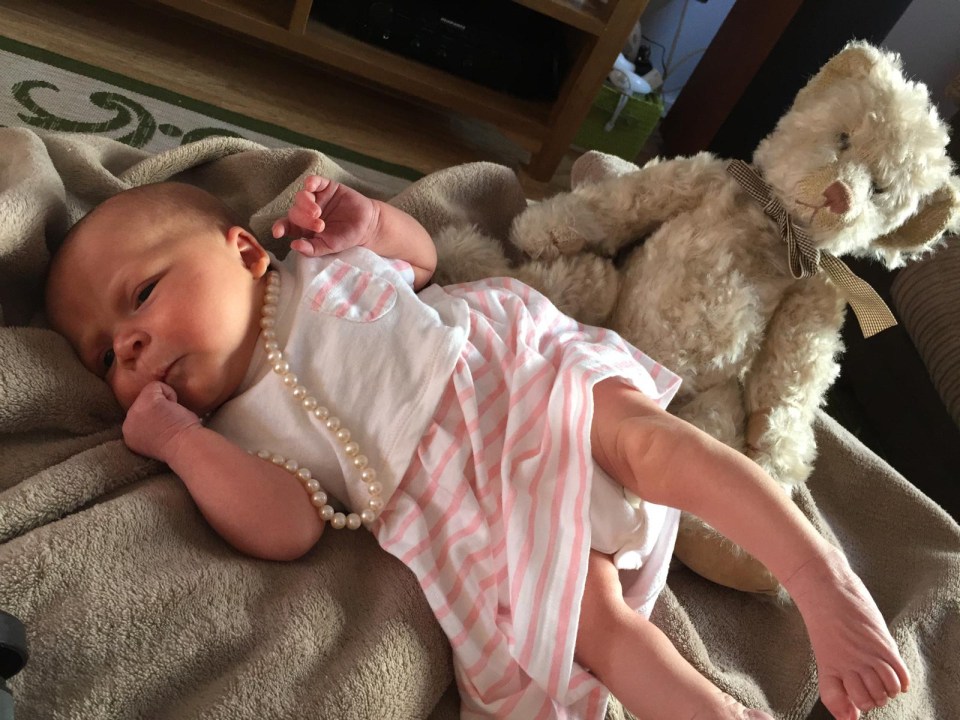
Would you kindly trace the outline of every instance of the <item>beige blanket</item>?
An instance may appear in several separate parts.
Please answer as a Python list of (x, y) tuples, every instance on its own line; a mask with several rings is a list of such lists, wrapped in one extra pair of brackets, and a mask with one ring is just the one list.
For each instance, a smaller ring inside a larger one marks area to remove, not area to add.
[[(104, 139), (0, 128), (0, 607), (19, 616), (28, 626), (31, 661), (12, 683), (19, 718), (355, 718), (452, 718), (458, 714), (447, 645), (410, 572), (378, 548), (366, 533), (328, 533), (317, 547), (296, 563), (271, 563), (245, 558), (228, 547), (205, 525), (179, 481), (159, 464), (130, 454), (120, 440), (120, 413), (103, 383), (85, 373), (62, 339), (44, 328), (39, 293), (48, 255), (46, 243), (55, 240), (92, 204), (125, 187), (175, 177), (210, 189), (247, 216), (259, 236), (287, 206), (304, 173), (321, 172), (375, 194), (316, 151), (264, 149), (243, 140), (213, 138), (154, 157)], [(958, 659), (960, 655), (960, 527), (825, 415), (817, 424), (822, 456), (801, 504), (825, 528), (830, 528), (879, 600), (910, 665), (915, 683), (912, 691), (873, 718), (960, 718)], [(737, 697), (787, 718), (807, 718), (816, 700), (814, 669), (799, 618), (792, 608), (714, 586), (677, 567), (653, 618), (696, 665)], [(496, 165), (474, 164), (435, 173), (415, 183), (393, 200), (435, 230), (448, 223), (474, 223), (499, 238), (526, 202), (513, 173)]]

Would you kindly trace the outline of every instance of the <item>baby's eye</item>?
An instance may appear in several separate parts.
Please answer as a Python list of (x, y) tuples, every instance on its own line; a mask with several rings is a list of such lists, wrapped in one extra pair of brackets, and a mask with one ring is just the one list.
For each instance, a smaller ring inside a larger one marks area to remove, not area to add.
[(137, 308), (146, 301), (150, 295), (157, 283), (154, 281), (147, 285), (138, 293), (137, 298)]
[(102, 366), (105, 371), (110, 369), (113, 364), (115, 360), (115, 351), (111, 348), (105, 351), (102, 357)]
[(841, 132), (837, 137), (837, 145), (839, 150), (842, 151), (849, 149), (850, 145), (850, 137), (849, 133), (845, 132)]

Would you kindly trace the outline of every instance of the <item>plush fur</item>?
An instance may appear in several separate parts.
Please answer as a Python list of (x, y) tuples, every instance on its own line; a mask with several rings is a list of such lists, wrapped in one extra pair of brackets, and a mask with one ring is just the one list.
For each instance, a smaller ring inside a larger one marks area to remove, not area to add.
[[(846, 301), (823, 273), (797, 281), (788, 269), (786, 247), (775, 224), (726, 171), (726, 161), (705, 152), (692, 157), (652, 162), (640, 170), (581, 184), (571, 192), (530, 207), (513, 223), (511, 241), (533, 260), (510, 265), (496, 243), (472, 231), (450, 230), (438, 238), (444, 280), (508, 273), (531, 283), (580, 320), (609, 326), (682, 377), (684, 383), (671, 410), (756, 461), (787, 490), (809, 477), (816, 452), (812, 425), (815, 412), (837, 374)], [(817, 247), (834, 255), (873, 256), (891, 267), (928, 250), (960, 217), (957, 179), (945, 150), (949, 137), (923, 85), (905, 78), (898, 57), (863, 43), (851, 43), (812, 78), (770, 135), (757, 147), (752, 161), (798, 226), (805, 228)], [(761, 566), (696, 520), (685, 516), (676, 554), (696, 571), (723, 584), (750, 590), (772, 590), (777, 585)], [(618, 269), (609, 259), (640, 237), (646, 239)]]

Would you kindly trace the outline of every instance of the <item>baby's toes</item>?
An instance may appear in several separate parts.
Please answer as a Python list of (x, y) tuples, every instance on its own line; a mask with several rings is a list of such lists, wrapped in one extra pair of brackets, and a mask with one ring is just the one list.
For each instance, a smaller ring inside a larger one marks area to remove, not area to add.
[(843, 682), (845, 688), (850, 699), (857, 708), (862, 711), (871, 710), (876, 706), (876, 702), (866, 684), (864, 676), (858, 673), (849, 673), (844, 677)]
[(833, 676), (820, 679), (820, 697), (823, 704), (836, 720), (857, 720), (860, 716), (860, 712), (849, 696), (842, 681), (838, 678)]
[(868, 693), (873, 702), (874, 707), (881, 707), (885, 705), (892, 696), (897, 693), (889, 694), (884, 683), (879, 674), (871, 668), (860, 676)]
[(887, 696), (891, 698), (902, 692), (906, 692), (909, 684), (909, 676), (906, 670), (905, 666), (899, 666), (899, 671), (887, 663), (882, 663), (879, 667), (875, 668), (875, 672), (878, 679), (881, 683)]

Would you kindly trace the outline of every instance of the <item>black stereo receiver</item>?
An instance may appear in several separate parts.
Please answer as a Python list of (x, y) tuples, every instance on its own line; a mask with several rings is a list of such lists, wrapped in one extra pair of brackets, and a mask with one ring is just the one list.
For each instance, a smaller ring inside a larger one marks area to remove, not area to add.
[(312, 16), (317, 20), (348, 35), (503, 92), (530, 99), (553, 99), (557, 96), (566, 65), (561, 29), (555, 21), (507, 0), (318, 0), (313, 3)]

